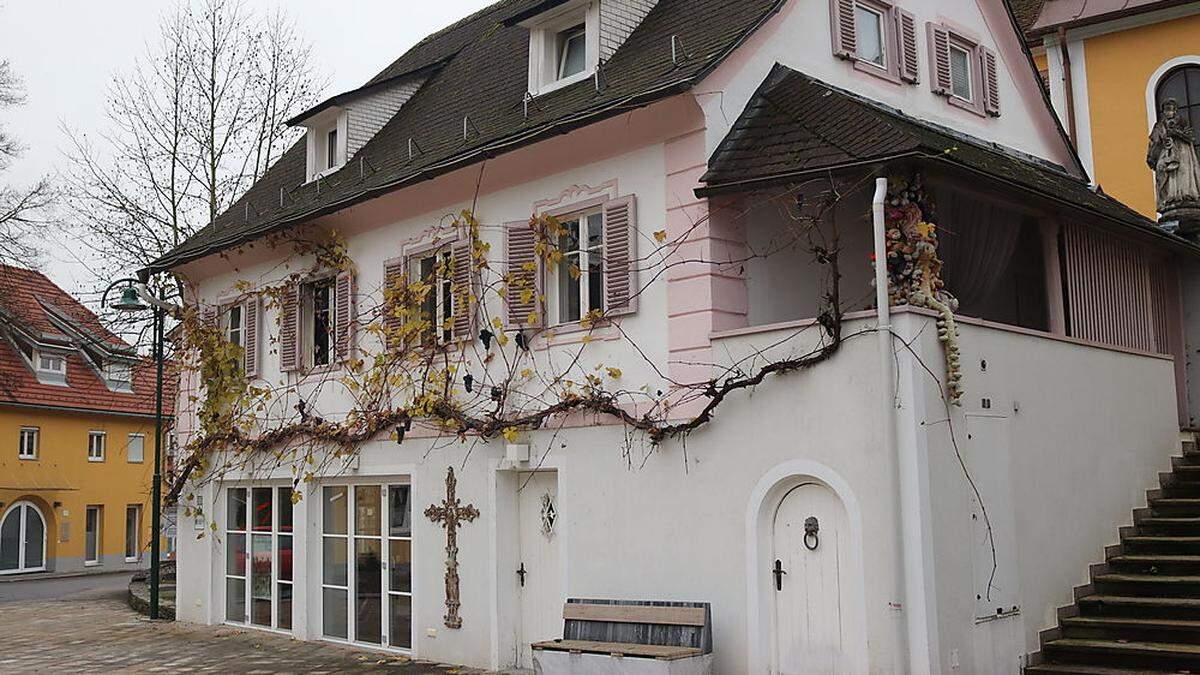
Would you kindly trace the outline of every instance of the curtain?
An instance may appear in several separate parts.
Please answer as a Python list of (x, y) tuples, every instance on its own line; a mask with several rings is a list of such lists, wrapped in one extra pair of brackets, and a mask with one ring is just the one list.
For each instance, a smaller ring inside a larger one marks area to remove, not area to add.
[(943, 276), (947, 290), (959, 299), (961, 308), (968, 312), (987, 300), (996, 289), (1008, 268), (1020, 234), (1022, 221), (1016, 214), (961, 192), (945, 190), (938, 193), (936, 222), (939, 239), (939, 254), (944, 263)]

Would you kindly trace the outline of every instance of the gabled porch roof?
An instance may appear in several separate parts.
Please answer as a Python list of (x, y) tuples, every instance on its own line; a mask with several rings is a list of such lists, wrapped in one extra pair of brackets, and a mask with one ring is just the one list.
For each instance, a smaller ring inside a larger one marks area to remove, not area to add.
[(939, 164), (982, 177), (1053, 205), (1091, 216), (1088, 220), (1156, 240), (1160, 244), (1200, 253), (1200, 247), (1162, 230), (1154, 222), (1067, 173), (1062, 166), (916, 118), (777, 64), (761, 85), (711, 157), (708, 170), (701, 179), (706, 185), (695, 191), (700, 197), (741, 192), (789, 183), (810, 175), (856, 168), (878, 168), (893, 162)]

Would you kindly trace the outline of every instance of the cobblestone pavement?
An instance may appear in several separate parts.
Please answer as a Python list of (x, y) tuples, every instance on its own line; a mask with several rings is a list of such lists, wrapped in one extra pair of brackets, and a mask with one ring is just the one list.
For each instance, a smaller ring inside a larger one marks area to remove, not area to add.
[(482, 672), (413, 661), (383, 653), (349, 649), (325, 642), (305, 642), (259, 631), (169, 623), (151, 623), (127, 607), (122, 594), (104, 591), (93, 594), (46, 600), (8, 602), (0, 606), (0, 673), (241, 673), (252, 674), (297, 673), (397, 673), (405, 675), (435, 675)]

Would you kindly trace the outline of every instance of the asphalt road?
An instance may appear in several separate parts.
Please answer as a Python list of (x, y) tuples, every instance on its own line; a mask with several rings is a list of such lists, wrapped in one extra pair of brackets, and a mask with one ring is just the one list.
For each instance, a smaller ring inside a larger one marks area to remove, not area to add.
[(131, 576), (128, 570), (116, 573), (57, 578), (30, 579), (0, 578), (0, 604), (28, 600), (56, 600), (79, 599), (123, 594), (127, 589)]

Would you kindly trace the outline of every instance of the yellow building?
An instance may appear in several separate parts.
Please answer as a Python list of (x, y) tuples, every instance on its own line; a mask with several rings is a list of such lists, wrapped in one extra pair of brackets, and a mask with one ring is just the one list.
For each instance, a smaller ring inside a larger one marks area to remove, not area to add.
[(1057, 114), (1073, 140), (1092, 179), (1106, 192), (1153, 219), (1156, 215), (1154, 177), (1146, 162), (1148, 137), (1162, 102), (1173, 97), (1194, 126), (1200, 125), (1200, 0), (1011, 0), (1033, 48)]
[[(151, 364), (100, 324), (97, 317), (41, 274), (29, 270), (0, 266), (0, 427), (0, 574), (136, 569), (147, 565), (150, 527), (150, 488), (153, 470), (155, 373)], [(164, 397), (167, 405), (174, 398), (169, 390)]]

